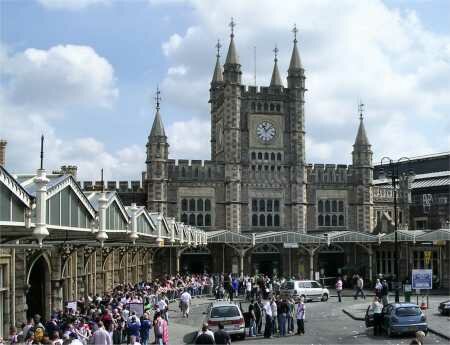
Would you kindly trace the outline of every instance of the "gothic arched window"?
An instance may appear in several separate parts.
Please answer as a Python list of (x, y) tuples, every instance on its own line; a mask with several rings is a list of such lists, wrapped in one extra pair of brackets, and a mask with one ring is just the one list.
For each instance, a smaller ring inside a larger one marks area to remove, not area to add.
[(205, 217), (205, 226), (211, 226), (211, 216), (210, 214), (206, 214)]
[(276, 106), (276, 110), (279, 111), (281, 110), (280, 104), (277, 104)]
[(267, 226), (272, 226), (272, 215), (269, 214), (267, 217)]
[(319, 226), (323, 226), (324, 224), (324, 222), (323, 215), (319, 215), (318, 218), (318, 224)]
[(344, 216), (343, 215), (339, 215), (339, 226), (344, 226)]
[(252, 226), (258, 226), (258, 216), (255, 214), (253, 214), (252, 217)]
[(203, 216), (202, 214), (198, 214), (197, 217), (197, 226), (203, 226)]
[(277, 156), (277, 160), (280, 161), (282, 160), (282, 156), (281, 153), (278, 153)]
[(261, 152), (258, 152), (258, 159), (261, 160), (262, 158), (263, 157)]
[(195, 225), (196, 218), (194, 214), (190, 214), (189, 217), (189, 225)]
[(265, 207), (265, 200), (262, 200), (262, 198), (259, 202), (259, 211), (264, 212), (265, 212), (266, 208)]
[(264, 159), (267, 160), (269, 159), (269, 154), (270, 153), (266, 152), (264, 154)]
[(186, 204), (188, 204), (186, 199), (182, 199), (181, 203), (181, 207), (182, 211), (187, 211), (188, 207), (188, 205)]
[(280, 217), (277, 213), (274, 217), (274, 226), (278, 226), (276, 227), (280, 226)]
[(278, 200), (274, 200), (274, 212), (279, 212), (280, 208), (280, 201)]
[(330, 221), (330, 215), (327, 214), (325, 217), (325, 226), (330, 226), (331, 222)]
[(332, 200), (332, 212), (336, 212), (338, 211), (337, 200)]
[(325, 212), (330, 212), (331, 209), (330, 204), (330, 200), (326, 200), (325, 203)]
[(259, 226), (263, 226), (267, 225), (265, 223), (265, 217), (262, 213), (259, 217)]
[(270, 106), (270, 111), (274, 111), (275, 109), (274, 104), (271, 103)]
[(252, 212), (257, 212), (258, 210), (258, 201), (257, 199), (253, 199), (252, 202)]
[(197, 202), (197, 211), (203, 211), (203, 201), (202, 199), (198, 199)]
[(211, 203), (210, 199), (206, 199), (205, 202), (205, 211), (210, 211), (211, 209)]
[(256, 160), (256, 153), (254, 152), (251, 153), (251, 158), (252, 160)]
[(332, 223), (331, 221), (332, 226), (337, 226), (338, 224), (337, 215), (332, 215)]
[(271, 155), (271, 160), (274, 161), (275, 159), (275, 153), (272, 152)]
[(188, 218), (187, 214), (183, 213), (181, 216), (181, 222), (185, 224), (189, 223), (188, 222)]
[(189, 202), (189, 211), (195, 211), (195, 203), (196, 205), (195, 199), (190, 199)]
[(267, 199), (267, 204), (266, 206), (267, 212), (272, 212), (273, 208), (272, 207), (273, 202), (270, 198), (268, 201)]
[(343, 212), (344, 210), (344, 202), (341, 200), (340, 199), (338, 206), (339, 212)]
[(318, 212), (323, 212), (323, 202), (324, 201), (320, 200), (318, 202)]

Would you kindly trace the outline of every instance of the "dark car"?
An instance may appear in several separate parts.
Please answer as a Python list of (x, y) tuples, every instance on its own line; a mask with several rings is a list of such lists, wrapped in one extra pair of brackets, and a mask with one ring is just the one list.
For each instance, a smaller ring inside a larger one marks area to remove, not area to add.
[(446, 300), (448, 301), (444, 301), (439, 304), (438, 309), (441, 315), (450, 315), (450, 300)]
[(388, 336), (391, 336), (395, 334), (412, 333), (419, 331), (423, 331), (426, 335), (428, 328), (426, 320), (426, 317), (418, 305), (410, 303), (393, 303), (385, 306), (382, 311), (382, 318), (383, 316), (382, 327)]

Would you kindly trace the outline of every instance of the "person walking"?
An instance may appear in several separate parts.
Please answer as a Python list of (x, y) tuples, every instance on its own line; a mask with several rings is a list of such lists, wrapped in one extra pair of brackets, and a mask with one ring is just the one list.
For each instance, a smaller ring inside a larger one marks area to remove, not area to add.
[(388, 294), (389, 292), (389, 288), (386, 280), (383, 280), (382, 283), (382, 289), (381, 294), (382, 302), (383, 306), (386, 306), (388, 304), (389, 304)]
[(341, 277), (339, 276), (338, 278), (335, 286), (338, 298), (338, 302), (341, 303), (342, 301), (342, 297), (343, 283)]
[(297, 305), (296, 320), (297, 318), (297, 334), (300, 335), (304, 334), (305, 332), (304, 324), (305, 316), (305, 310), (304, 297), (302, 296), (299, 301)]
[(248, 309), (249, 315), (249, 337), (255, 337), (256, 335), (256, 320), (254, 303), (252, 300), (251, 302)]
[(161, 313), (156, 311), (155, 316), (155, 344), (158, 345), (167, 345), (169, 340), (168, 328), (166, 320), (162, 318)]
[(184, 318), (185, 316), (187, 319), (189, 315), (189, 311), (192, 297), (191, 296), (187, 290), (186, 288), (185, 291), (181, 294), (180, 298), (180, 302), (181, 310)]
[(382, 325), (382, 310), (383, 306), (380, 302), (378, 297), (375, 296), (371, 306), (371, 309), (373, 313), (374, 321), (374, 336), (376, 336), (381, 335), (382, 331), (381, 327)]
[(265, 316), (265, 323), (264, 338), (272, 338), (272, 312), (271, 303), (269, 300), (263, 305)]
[(278, 333), (278, 307), (275, 298), (273, 297), (270, 304), (272, 312), (272, 334), (274, 334)]
[(364, 300), (365, 299), (365, 295), (363, 290), (364, 284), (363, 278), (361, 276), (357, 276), (356, 287), (356, 292), (354, 296), (354, 298), (356, 301), (360, 293)]
[(95, 345), (113, 345), (112, 340), (109, 334), (106, 330), (102, 321), (98, 321), (98, 328), (93, 334), (91, 343)]
[(147, 313), (144, 313), (140, 328), (141, 344), (143, 345), (147, 345), (149, 344), (150, 330), (152, 327), (152, 325), (150, 321)]

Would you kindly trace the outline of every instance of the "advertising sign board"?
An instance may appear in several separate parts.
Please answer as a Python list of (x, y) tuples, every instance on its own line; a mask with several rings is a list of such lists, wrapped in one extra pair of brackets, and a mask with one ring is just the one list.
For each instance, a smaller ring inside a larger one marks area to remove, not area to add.
[(432, 289), (432, 278), (433, 274), (431, 269), (414, 269), (416, 270), (412, 270), (412, 288), (415, 289), (421, 289), (428, 290)]

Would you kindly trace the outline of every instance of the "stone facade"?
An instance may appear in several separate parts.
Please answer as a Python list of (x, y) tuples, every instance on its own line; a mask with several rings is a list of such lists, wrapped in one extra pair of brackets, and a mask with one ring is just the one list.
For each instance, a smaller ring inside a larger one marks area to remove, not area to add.
[[(168, 154), (168, 142), (158, 108), (147, 146), (147, 169), (143, 182), (147, 197), (147, 207), (152, 211), (162, 211), (180, 220), (190, 220), (190, 205), (183, 209), (183, 200), (195, 200), (206, 195), (212, 201), (211, 210), (212, 222), (207, 225), (192, 218), (192, 225), (204, 226), (209, 230), (225, 229), (240, 233), (289, 230), (303, 233), (317, 231), (352, 230), (372, 232), (374, 228), (373, 172), (371, 147), (365, 132), (362, 115), (352, 154), (353, 165), (318, 164), (314, 165), (306, 164), (305, 149), (305, 75), (295, 39), (287, 80), (287, 87), (283, 86), (279, 75), (276, 57), (271, 84), (267, 87), (244, 86), (241, 82), (241, 70), (232, 33), (227, 56), (223, 69), (218, 56), (210, 87), (211, 123), (211, 161), (171, 160)], [(194, 209), (196, 213), (203, 210)]]

